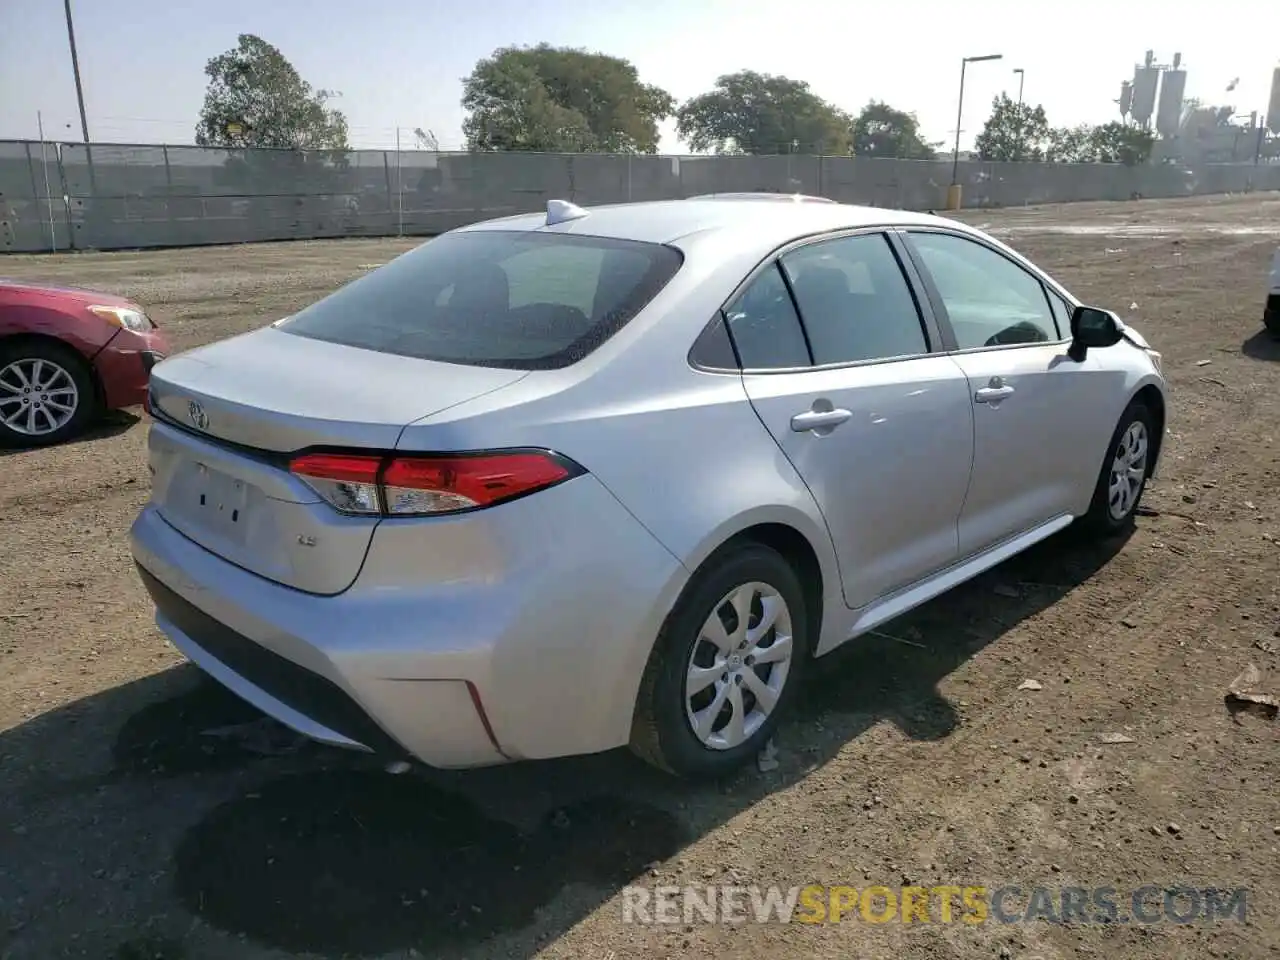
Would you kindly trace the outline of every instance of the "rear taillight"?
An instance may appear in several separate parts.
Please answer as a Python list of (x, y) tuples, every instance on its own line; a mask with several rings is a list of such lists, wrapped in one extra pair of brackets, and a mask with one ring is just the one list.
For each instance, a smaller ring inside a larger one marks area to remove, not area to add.
[(291, 462), (289, 470), (340, 512), (356, 514), (381, 514), (382, 502), (378, 486), (378, 479), (385, 459), (378, 457), (322, 453), (302, 455)]
[(583, 472), (574, 462), (548, 451), (520, 450), (490, 453), (425, 456), (385, 456), (337, 453), (307, 453), (292, 459), (289, 470), (338, 511), (349, 514), (399, 517), (438, 515), (486, 507), (550, 487)]

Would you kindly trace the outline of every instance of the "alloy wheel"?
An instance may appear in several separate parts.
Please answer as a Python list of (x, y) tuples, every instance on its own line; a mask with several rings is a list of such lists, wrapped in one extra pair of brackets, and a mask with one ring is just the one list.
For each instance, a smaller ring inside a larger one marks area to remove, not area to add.
[(749, 740), (769, 718), (781, 695), (791, 668), (794, 644), (791, 612), (780, 591), (763, 582), (752, 582), (738, 586), (724, 596), (707, 617), (694, 644), (687, 667), (685, 682), (686, 718), (695, 737), (703, 746), (715, 750), (729, 750)]
[(45, 358), (23, 358), (11, 362), (0, 370), (0, 422), (17, 434), (34, 437), (46, 436), (62, 428), (74, 417), (80, 401), (79, 391), (69, 371), (58, 363)]
[(1111, 468), (1108, 495), (1108, 509), (1112, 519), (1118, 521), (1125, 519), (1135, 507), (1146, 477), (1148, 450), (1148, 432), (1145, 424), (1139, 420), (1134, 420), (1123, 433), (1116, 448)]

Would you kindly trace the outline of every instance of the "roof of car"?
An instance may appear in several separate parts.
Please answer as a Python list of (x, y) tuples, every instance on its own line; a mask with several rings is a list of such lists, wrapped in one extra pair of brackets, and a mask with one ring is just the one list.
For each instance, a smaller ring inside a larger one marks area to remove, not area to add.
[(792, 237), (845, 228), (940, 223), (957, 224), (929, 214), (828, 202), (804, 202), (819, 199), (777, 194), (721, 195), (685, 199), (615, 204), (579, 208), (580, 215), (549, 224), (547, 212), (489, 220), (462, 227), (463, 231), (492, 230), (557, 232), (668, 244), (695, 233), (748, 228), (761, 239), (782, 243)]

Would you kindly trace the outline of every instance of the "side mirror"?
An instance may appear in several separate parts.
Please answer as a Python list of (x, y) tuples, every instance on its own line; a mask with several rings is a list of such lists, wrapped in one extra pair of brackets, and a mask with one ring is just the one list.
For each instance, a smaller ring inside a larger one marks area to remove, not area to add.
[(1070, 319), (1072, 339), (1068, 354), (1073, 361), (1082, 362), (1087, 354), (1088, 347), (1108, 347), (1116, 344), (1122, 339), (1124, 327), (1122, 322), (1113, 312), (1083, 305), (1075, 308)]

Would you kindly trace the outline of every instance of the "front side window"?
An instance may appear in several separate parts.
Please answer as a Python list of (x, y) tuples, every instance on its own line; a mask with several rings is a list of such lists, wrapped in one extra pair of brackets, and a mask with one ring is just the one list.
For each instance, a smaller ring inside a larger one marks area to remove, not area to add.
[(810, 343), (815, 365), (889, 359), (924, 354), (929, 348), (919, 311), (907, 280), (886, 236), (877, 233), (844, 237), (808, 244), (784, 255), (780, 260), (790, 283)]
[(1008, 258), (974, 241), (953, 234), (913, 232), (909, 238), (938, 291), (955, 334), (958, 348), (962, 349), (1057, 341), (1059, 337), (1045, 289), (1038, 279)]
[(665, 286), (682, 265), (682, 255), (673, 248), (657, 244), (592, 237), (488, 230), (447, 234), (426, 243), (297, 313), (278, 328), (291, 334), (386, 353), (461, 364), (535, 370), (562, 368), (586, 356), (625, 325)]

